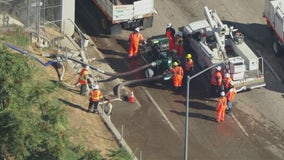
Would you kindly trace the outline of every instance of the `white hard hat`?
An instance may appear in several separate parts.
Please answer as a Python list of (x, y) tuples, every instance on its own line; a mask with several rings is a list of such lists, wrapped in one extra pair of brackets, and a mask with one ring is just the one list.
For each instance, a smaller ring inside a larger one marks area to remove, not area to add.
[(140, 32), (140, 28), (138, 27), (137, 26), (134, 30), (134, 31), (139, 32)]
[(97, 85), (95, 85), (91, 88), (95, 89), (99, 89), (99, 86)]
[(169, 23), (168, 22), (167, 27), (172, 27), (172, 25), (173, 24)]
[(229, 78), (230, 76), (229, 72), (228, 74), (227, 72), (225, 75), (226, 78)]
[(225, 92), (223, 91), (219, 94), (223, 97), (225, 96)]
[(84, 69), (89, 70), (89, 66), (88, 65), (84, 67), (86, 68)]
[(183, 34), (180, 30), (179, 32), (178, 30), (177, 35), (182, 37), (183, 35)]
[(221, 71), (221, 66), (218, 66), (217, 65), (216, 70)]

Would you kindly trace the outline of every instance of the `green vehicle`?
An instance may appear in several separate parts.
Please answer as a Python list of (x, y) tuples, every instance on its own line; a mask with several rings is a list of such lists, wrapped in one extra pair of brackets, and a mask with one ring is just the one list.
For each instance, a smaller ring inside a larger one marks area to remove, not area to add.
[(169, 39), (167, 37), (163, 37), (159, 38), (155, 38), (150, 40), (150, 44), (146, 46), (145, 45), (141, 55), (142, 59), (147, 63), (157, 62), (155, 67), (146, 69), (145, 74), (147, 78), (150, 78), (155, 76), (162, 75), (164, 80), (168, 80), (172, 78), (173, 74), (171, 73), (170, 72), (170, 68), (172, 67), (173, 59), (173, 53), (169, 51)]

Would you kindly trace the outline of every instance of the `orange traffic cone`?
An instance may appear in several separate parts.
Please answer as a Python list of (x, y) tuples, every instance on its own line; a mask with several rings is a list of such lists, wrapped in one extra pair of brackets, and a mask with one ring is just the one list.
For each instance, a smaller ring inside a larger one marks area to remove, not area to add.
[(131, 91), (131, 94), (128, 100), (130, 103), (134, 103), (135, 101), (135, 99), (133, 91)]

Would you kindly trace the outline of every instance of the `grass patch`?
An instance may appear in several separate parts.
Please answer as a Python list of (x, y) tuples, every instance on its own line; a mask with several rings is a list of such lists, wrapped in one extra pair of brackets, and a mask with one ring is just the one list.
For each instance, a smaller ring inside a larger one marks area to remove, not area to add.
[(31, 43), (31, 38), (29, 34), (30, 33), (24, 32), (24, 28), (16, 26), (14, 26), (12, 27), (6, 31), (0, 34), (0, 41), (4, 41), (12, 43), (17, 45), (21, 47), (26, 47), (30, 45)]

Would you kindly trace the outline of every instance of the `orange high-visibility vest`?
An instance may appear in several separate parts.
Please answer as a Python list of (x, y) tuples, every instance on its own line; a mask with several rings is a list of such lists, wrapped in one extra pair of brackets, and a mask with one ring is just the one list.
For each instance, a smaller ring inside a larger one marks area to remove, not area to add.
[(89, 93), (90, 100), (94, 102), (98, 102), (101, 98), (103, 98), (102, 92), (99, 90), (94, 90)]
[(179, 66), (175, 66), (177, 67), (172, 68), (171, 72), (174, 73), (173, 80), (173, 85), (176, 87), (180, 87), (182, 85), (182, 81), (184, 73), (183, 68)]
[(220, 71), (216, 71), (212, 77), (211, 80), (211, 84), (214, 85), (221, 86), (222, 84), (222, 73)]
[(232, 102), (234, 99), (236, 92), (237, 94), (235, 87), (231, 87), (233, 88), (229, 89), (228, 93), (226, 95), (227, 101), (228, 101)]
[(185, 69), (186, 71), (190, 71), (191, 69), (194, 65), (193, 60), (191, 59), (186, 59), (185, 64)]
[(78, 82), (81, 84), (87, 84), (87, 75), (89, 74), (88, 71), (84, 68), (83, 68), (80, 73), (79, 75)]
[(137, 33), (132, 32), (129, 36), (130, 45), (129, 50), (129, 55), (130, 57), (137, 54), (138, 52), (139, 43), (144, 40), (144, 38), (141, 33), (137, 32)]
[(226, 89), (229, 88), (230, 83), (232, 80), (232, 78), (230, 77), (228, 78), (224, 78), (224, 86)]

